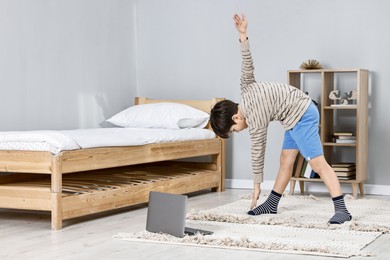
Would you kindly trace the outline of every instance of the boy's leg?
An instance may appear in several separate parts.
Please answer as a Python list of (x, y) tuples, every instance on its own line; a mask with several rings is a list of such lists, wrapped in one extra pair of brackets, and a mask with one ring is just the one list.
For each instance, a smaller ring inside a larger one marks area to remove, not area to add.
[(296, 157), (298, 154), (299, 150), (295, 149), (283, 149), (281, 153), (280, 160), (280, 165), (277, 177), (276, 178), (273, 188), (273, 190), (280, 194), (283, 194), (291, 178), (294, 164)]
[(277, 177), (275, 181), (273, 189), (271, 193), (265, 202), (257, 207), (253, 209), (248, 212), (249, 215), (272, 214), (276, 214), (279, 201), (290, 180), (295, 159), (299, 151), (295, 149), (289, 149), (287, 150), (283, 149), (281, 153), (280, 160), (280, 165)]
[(333, 217), (329, 221), (330, 224), (341, 224), (352, 219), (352, 217), (345, 205), (344, 198), (342, 194), (340, 184), (336, 174), (333, 169), (326, 161), (323, 155), (310, 159), (309, 163), (312, 168), (321, 178), (325, 184), (332, 198), (334, 205), (335, 213)]
[(320, 155), (310, 160), (309, 163), (312, 168), (321, 178), (325, 184), (331, 196), (334, 197), (340, 196), (342, 194), (340, 184), (336, 174), (335, 173), (332, 167), (328, 164), (323, 155)]
[(290, 136), (298, 146), (301, 153), (308, 162), (314, 171), (319, 174), (331, 194), (335, 209), (335, 214), (329, 221), (329, 223), (336, 224), (340, 224), (352, 219), (352, 217), (346, 208), (342, 194), (339, 181), (332, 167), (328, 163), (323, 155), (323, 149), (318, 130), (319, 118), (319, 111), (312, 103), (298, 123), (289, 132)]

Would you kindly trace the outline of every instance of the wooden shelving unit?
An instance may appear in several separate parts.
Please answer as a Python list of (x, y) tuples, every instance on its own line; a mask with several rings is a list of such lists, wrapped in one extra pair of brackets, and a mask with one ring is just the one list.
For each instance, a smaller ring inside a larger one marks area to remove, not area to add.
[[(356, 177), (351, 180), (339, 180), (343, 183), (350, 183), (352, 186), (353, 196), (357, 198), (358, 186), (362, 197), (364, 194), (364, 182), (367, 178), (368, 139), (368, 85), (369, 71), (365, 69), (323, 69), (319, 70), (288, 70), (288, 83), (291, 85), (306, 91), (306, 87), (304, 81), (305, 74), (310, 76), (314, 74), (320, 77), (321, 82), (318, 87), (320, 87), (319, 109), (320, 111), (320, 134), (323, 145), (324, 155), (329, 164), (339, 162), (341, 154), (347, 150), (353, 149), (352, 153), (356, 166)], [(343, 119), (340, 119), (340, 114), (347, 113), (348, 120), (353, 121), (353, 128), (356, 138), (356, 143), (350, 144), (345, 144), (335, 143), (333, 139), (334, 132), (344, 130)], [(357, 90), (357, 100), (353, 104), (332, 106), (335, 102), (329, 98), (330, 92), (338, 89), (343, 92), (353, 90)], [(290, 182), (290, 193), (293, 194), (296, 182), (299, 182), (301, 194), (304, 192), (304, 182), (321, 182), (321, 179), (309, 179), (300, 177), (300, 169), (294, 168), (293, 175)], [(353, 79), (353, 86), (346, 84), (341, 78), (348, 77)]]

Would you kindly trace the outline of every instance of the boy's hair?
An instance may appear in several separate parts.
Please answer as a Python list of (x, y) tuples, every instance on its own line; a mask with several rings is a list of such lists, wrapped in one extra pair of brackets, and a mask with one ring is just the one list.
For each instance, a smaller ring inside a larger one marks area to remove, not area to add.
[(229, 138), (230, 129), (235, 123), (232, 118), (238, 111), (238, 104), (233, 102), (229, 100), (223, 100), (216, 103), (211, 110), (210, 115), (210, 123), (212, 128), (216, 135), (217, 135), (222, 138)]

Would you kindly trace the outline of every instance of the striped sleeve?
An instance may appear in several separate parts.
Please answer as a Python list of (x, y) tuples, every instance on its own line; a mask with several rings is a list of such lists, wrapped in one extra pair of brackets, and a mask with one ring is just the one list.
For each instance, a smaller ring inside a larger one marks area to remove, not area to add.
[(267, 127), (263, 127), (261, 128), (256, 128), (249, 130), (250, 132), (251, 141), (252, 145), (251, 145), (252, 167), (254, 183), (261, 183), (263, 182), (263, 178), (264, 160), (266, 147), (267, 133)]
[(254, 71), (254, 67), (252, 57), (249, 46), (249, 40), (245, 40), (247, 41), (241, 42), (242, 64), (241, 87), (251, 84), (255, 82)]

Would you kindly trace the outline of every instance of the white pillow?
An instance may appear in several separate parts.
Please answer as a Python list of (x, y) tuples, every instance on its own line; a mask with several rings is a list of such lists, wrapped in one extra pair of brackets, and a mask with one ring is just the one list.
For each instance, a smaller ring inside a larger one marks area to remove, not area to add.
[(128, 108), (120, 112), (107, 120), (109, 122), (117, 126), (123, 127), (146, 128), (162, 128), (169, 129), (192, 128), (203, 128), (207, 125), (209, 118), (209, 114), (205, 112), (184, 104), (166, 102), (137, 105)]

